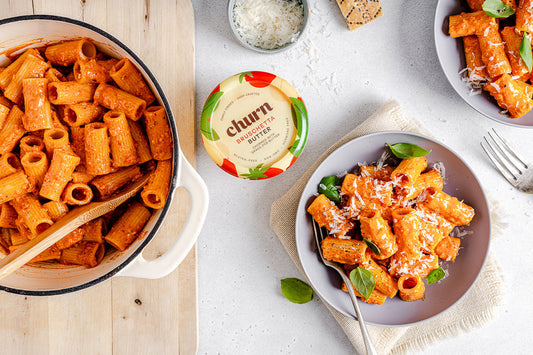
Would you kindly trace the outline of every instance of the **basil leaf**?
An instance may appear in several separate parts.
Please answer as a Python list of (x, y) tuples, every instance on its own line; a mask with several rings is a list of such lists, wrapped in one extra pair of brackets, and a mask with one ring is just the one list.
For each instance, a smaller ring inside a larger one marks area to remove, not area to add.
[(318, 193), (323, 194), (330, 200), (337, 203), (340, 202), (340, 193), (338, 188), (342, 183), (341, 179), (336, 176), (329, 176), (323, 178), (320, 182), (318, 186)]
[(533, 57), (532, 53), (531, 42), (529, 36), (525, 33), (524, 32), (523, 38), (520, 45), (519, 51), (521, 56), (529, 71), (530, 72), (531, 72), (533, 65)]
[(364, 241), (368, 247), (371, 251), (378, 255), (381, 255), (381, 252), (378, 246), (371, 241), (365, 238), (363, 238)]
[(281, 289), (284, 296), (290, 301), (294, 303), (301, 304), (307, 303), (312, 300), (313, 296), (313, 290), (309, 285), (302, 281), (296, 278), (286, 278), (281, 280)]
[(512, 7), (506, 4), (500, 0), (485, 0), (482, 6), (483, 11), (489, 16), (497, 18), (506, 18), (514, 14), (515, 12)]
[(366, 299), (370, 297), (374, 289), (375, 285), (375, 278), (373, 274), (369, 271), (363, 268), (357, 267), (359, 268), (353, 269), (350, 273), (350, 279), (353, 285), (358, 292)]
[(437, 282), (445, 277), (445, 273), (441, 266), (440, 268), (435, 269), (429, 273), (426, 279), (427, 285)]
[(397, 157), (403, 159), (407, 159), (424, 156), (430, 153), (432, 150), (428, 151), (414, 144), (406, 143), (398, 143), (393, 145), (387, 144), (393, 154)]

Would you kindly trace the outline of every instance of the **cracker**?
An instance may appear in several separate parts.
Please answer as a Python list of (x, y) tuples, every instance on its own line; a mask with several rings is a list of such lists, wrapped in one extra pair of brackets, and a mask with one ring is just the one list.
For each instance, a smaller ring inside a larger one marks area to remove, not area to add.
[(380, 17), (383, 13), (381, 5), (379, 0), (336, 0), (347, 24), (348, 28), (352, 31)]

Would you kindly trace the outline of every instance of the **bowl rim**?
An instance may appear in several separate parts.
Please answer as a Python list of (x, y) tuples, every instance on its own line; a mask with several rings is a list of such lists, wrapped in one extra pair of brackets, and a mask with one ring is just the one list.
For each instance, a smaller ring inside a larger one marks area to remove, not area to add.
[(90, 287), (108, 279), (115, 275), (134, 260), (144, 249), (151, 241), (159, 229), (169, 210), (172, 195), (177, 186), (179, 166), (179, 161), (178, 157), (180, 153), (176, 122), (169, 103), (159, 83), (153, 74), (139, 56), (123, 43), (115, 37), (104, 30), (82, 21), (62, 16), (41, 14), (35, 14), (33, 15), (24, 15), (0, 19), (0, 26), (11, 23), (32, 20), (39, 20), (64, 22), (86, 28), (106, 38), (118, 46), (134, 59), (147, 75), (151, 83), (161, 98), (161, 103), (165, 109), (169, 123), (173, 140), (173, 171), (166, 203), (156, 221), (153, 227), (143, 239), (142, 243), (137, 247), (127, 259), (107, 273), (87, 282), (78, 285), (60, 289), (48, 290), (28, 290), (9, 287), (0, 284), (0, 290), (21, 295), (38, 296), (47, 296), (64, 294), (81, 290)]
[(237, 0), (228, 0), (227, 9), (227, 16), (230, 27), (233, 35), (236, 40), (244, 47), (259, 53), (268, 54), (273, 54), (281, 52), (286, 50), (295, 46), (302, 36), (307, 27), (308, 20), (309, 14), (309, 8), (307, 0), (295, 0), (300, 2), (303, 8), (303, 15), (304, 17), (301, 30), (296, 38), (293, 42), (288, 43), (281, 47), (274, 49), (269, 50), (254, 46), (245, 41), (237, 32), (233, 19), (233, 11)]
[[(353, 138), (342, 144), (327, 155), (313, 170), (302, 190), (301, 194), (298, 198), (298, 203), (295, 221), (295, 244), (298, 257), (301, 262), (303, 272), (315, 291), (325, 303), (340, 313), (353, 319), (357, 319), (356, 314), (346, 313), (343, 309), (339, 309), (327, 296), (322, 294), (323, 287), (318, 287), (314, 281), (317, 277), (309, 277), (314, 274), (309, 272), (309, 263), (304, 261), (308, 258), (301, 256), (305, 254), (302, 248), (302, 242), (298, 235), (302, 233), (301, 220), (311, 218), (306, 211), (309, 196), (304, 196), (304, 194), (314, 176), (332, 155), (339, 151), (344, 150), (356, 141), (364, 139), (369, 140), (378, 136), (386, 136), (394, 134), (405, 135), (430, 141), (443, 148), (465, 165), (472, 175), (480, 190), (483, 203), (483, 207), (487, 212), (488, 234), (486, 251), (483, 256), (480, 268), (465, 292), (446, 308), (426, 318), (401, 324), (388, 324), (366, 320), (365, 318), (365, 323), (380, 327), (399, 327), (410, 326), (423, 323), (429, 320), (439, 316), (448, 311), (469, 293), (479, 278), (486, 264), (491, 245), (492, 226), (490, 212), (490, 208), (487, 196), (479, 179), (470, 165), (454, 150), (445, 144), (434, 138), (423, 134), (408, 131), (390, 130), (386, 130), (367, 134)], [(321, 265), (329, 273), (335, 273), (335, 271), (331, 270), (325, 265)], [(321, 263), (317, 257), (316, 262)]]

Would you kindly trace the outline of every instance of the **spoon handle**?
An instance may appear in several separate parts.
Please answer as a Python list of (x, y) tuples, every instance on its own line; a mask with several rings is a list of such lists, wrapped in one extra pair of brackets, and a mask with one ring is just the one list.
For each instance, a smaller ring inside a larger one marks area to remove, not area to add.
[(149, 173), (129, 186), (122, 192), (116, 196), (105, 201), (99, 202), (94, 202), (73, 209), (49, 228), (2, 259), (0, 261), (0, 279), (9, 275), (51, 246), (78, 227), (113, 210), (134, 195), (148, 182)]

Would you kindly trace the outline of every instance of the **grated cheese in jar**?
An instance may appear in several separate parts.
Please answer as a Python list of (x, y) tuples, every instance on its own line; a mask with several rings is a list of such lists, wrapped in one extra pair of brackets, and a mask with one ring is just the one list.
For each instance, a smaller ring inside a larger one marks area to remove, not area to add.
[(254, 47), (266, 50), (272, 50), (281, 48), (297, 39), (303, 26), (304, 18), (304, 9), (302, 3), (296, 0), (236, 0), (233, 12), (233, 20), (237, 33), (245, 42)]

